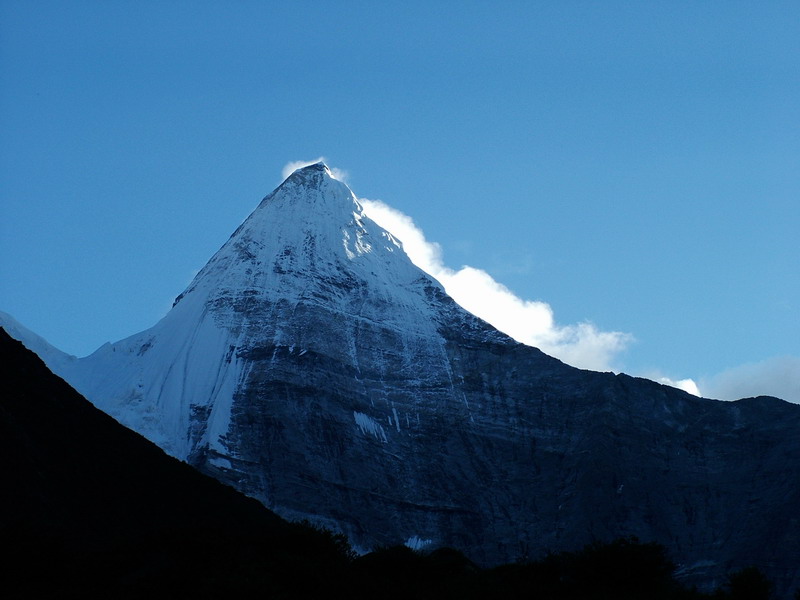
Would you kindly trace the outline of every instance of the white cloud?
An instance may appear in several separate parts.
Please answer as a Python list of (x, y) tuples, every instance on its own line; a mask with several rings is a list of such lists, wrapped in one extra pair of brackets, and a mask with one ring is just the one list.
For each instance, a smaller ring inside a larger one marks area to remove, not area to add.
[[(326, 159), (323, 155), (314, 159), (305, 161), (306, 160), (291, 161), (284, 165), (282, 172), (282, 179), (284, 180), (292, 174), (296, 170), (307, 166), (321, 162), (326, 163)], [(347, 182), (348, 174), (346, 171), (328, 166), (332, 176), (340, 181)]]
[(678, 380), (674, 380), (667, 377), (659, 376), (661, 377), (650, 377), (659, 383), (660, 383), (677, 388), (699, 397), (702, 395), (696, 382), (692, 378)]
[[(462, 306), (520, 342), (533, 346), (574, 366), (600, 371), (613, 370), (614, 360), (635, 340), (631, 334), (613, 331), (602, 331), (589, 321), (565, 326), (557, 323), (549, 303), (522, 299), (482, 270), (467, 266), (456, 270), (444, 265), (440, 244), (428, 241), (410, 217), (380, 201), (359, 199), (369, 217), (402, 241), (405, 251), (415, 264), (441, 282), (450, 296)], [(729, 369), (717, 375), (699, 380), (670, 378), (652, 371), (648, 378), (678, 388), (697, 396), (727, 400), (760, 395), (771, 395), (800, 404), (800, 357), (778, 357)], [(313, 160), (288, 162), (283, 169), (283, 178), (287, 177), (298, 168), (326, 160), (323, 156)], [(347, 172), (331, 168), (332, 175), (346, 182)]]
[(408, 216), (380, 201), (359, 199), (369, 217), (402, 241), (405, 251), (416, 265), (440, 281), (449, 295), (462, 306), (520, 342), (533, 346), (574, 366), (596, 370), (611, 370), (614, 359), (634, 340), (630, 334), (619, 332), (604, 332), (588, 321), (572, 325), (560, 325), (555, 322), (552, 308), (545, 302), (522, 299), (482, 270), (467, 266), (454, 270), (444, 264), (440, 245), (426, 241), (423, 233)]
[(770, 358), (759, 362), (741, 365), (724, 371), (716, 375), (701, 379), (699, 386), (705, 397), (727, 400), (763, 395), (774, 396), (790, 402), (800, 403), (800, 357), (788, 356)]

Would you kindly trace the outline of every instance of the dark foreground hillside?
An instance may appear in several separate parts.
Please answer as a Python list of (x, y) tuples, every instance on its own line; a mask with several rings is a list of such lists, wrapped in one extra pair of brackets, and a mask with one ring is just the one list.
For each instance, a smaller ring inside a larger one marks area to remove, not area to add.
[(424, 555), (402, 547), (384, 548), (356, 559), (345, 538), (304, 525), (287, 523), (256, 502), (172, 459), (151, 443), (99, 411), (46, 368), (38, 358), (0, 329), (0, 450), (6, 459), (0, 501), (0, 550), (6, 558), (0, 564), (0, 594), (7, 598), (81, 597), (238, 598), (438, 598), (637, 599), (769, 599), (770, 585), (756, 569), (734, 573), (727, 586), (711, 596), (681, 587), (663, 547), (630, 539), (591, 545), (578, 552), (552, 555), (535, 562), (480, 569), (456, 550), (440, 549)]
[(255, 501), (167, 456), (162, 450), (98, 410), (49, 370), (38, 358), (0, 329), (0, 382), (3, 391), (0, 406), (0, 451), (5, 458), (0, 503), (0, 543), (6, 558), (0, 564), (0, 596), (28, 598), (58, 595), (68, 590), (98, 597), (113, 590), (111, 597), (156, 592), (168, 596), (214, 597), (257, 589), (266, 597), (291, 597), (320, 592), (328, 570), (340, 570), (348, 556), (339, 538), (308, 528), (286, 523)]

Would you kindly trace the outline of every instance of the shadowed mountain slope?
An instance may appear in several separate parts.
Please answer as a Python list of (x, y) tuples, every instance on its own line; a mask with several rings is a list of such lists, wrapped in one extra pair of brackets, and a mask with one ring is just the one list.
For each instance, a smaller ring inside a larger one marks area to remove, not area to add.
[(800, 407), (769, 397), (728, 403), (705, 399), (648, 380), (576, 369), (506, 336), (458, 306), (436, 281), (412, 264), (399, 241), (366, 217), (355, 195), (321, 163), (298, 170), (264, 200), (198, 274), (167, 315), (152, 328), (100, 349), (88, 358), (65, 362), (61, 374), (95, 404), (180, 459), (257, 499), (283, 517), (309, 520), (345, 533), (359, 549), (402, 543), (415, 547), (455, 546), (480, 565), (491, 565), (632, 535), (665, 544), (685, 579), (718, 586), (728, 572), (754, 563), (786, 590), (797, 582), (800, 559)]
[(0, 383), (3, 389), (0, 405), (0, 450), (6, 458), (0, 502), (0, 542), (4, 557), (0, 567), (0, 587), (5, 597), (142, 597), (143, 593), (161, 597), (219, 597), (223, 594), (253, 592), (288, 597), (319, 594), (330, 585), (317, 578), (340, 571), (349, 558), (340, 540), (303, 526), (288, 524), (256, 502), (164, 454), (162, 450), (98, 410), (47, 369), (38, 357), (0, 329)]

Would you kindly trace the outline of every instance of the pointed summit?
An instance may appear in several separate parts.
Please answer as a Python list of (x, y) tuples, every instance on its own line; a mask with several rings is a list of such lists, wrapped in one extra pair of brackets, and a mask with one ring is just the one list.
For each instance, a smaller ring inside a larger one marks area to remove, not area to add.
[[(243, 298), (260, 298), (265, 301), (282, 299), (299, 302), (314, 293), (331, 300), (342, 295), (340, 290), (357, 286), (385, 290), (387, 286), (397, 286), (393, 293), (403, 295), (410, 284), (424, 278), (430, 285), (439, 286), (411, 262), (396, 239), (368, 218), (354, 194), (346, 184), (334, 178), (325, 163), (316, 163), (295, 171), (275, 190), (266, 197), (198, 274), (180, 299), (199, 293), (215, 313)], [(403, 304), (420, 304), (409, 300)]]
[(309, 185), (314, 186), (319, 184), (323, 179), (328, 178), (341, 181), (327, 165), (326, 163), (320, 161), (315, 163), (302, 166), (294, 170), (285, 178), (284, 183), (290, 182), (301, 185)]
[(323, 162), (319, 162), (295, 169), (284, 181), (284, 184), (290, 184), (312, 186), (317, 186), (326, 178), (335, 179), (329, 167)]
[[(319, 162), (296, 169), (284, 180), (282, 184), (262, 201), (262, 205), (273, 198), (280, 197), (285, 194), (304, 197), (307, 201), (315, 200), (317, 195), (313, 193), (307, 193), (313, 190), (317, 190), (324, 193), (323, 188), (329, 187), (339, 191), (338, 197), (355, 200), (355, 196), (346, 184), (334, 177), (332, 172), (325, 163)], [(302, 191), (295, 189), (299, 187)]]
[(328, 166), (323, 162), (318, 162), (296, 169), (292, 174), (305, 174), (317, 172), (326, 173), (330, 176), (332, 176), (331, 172)]

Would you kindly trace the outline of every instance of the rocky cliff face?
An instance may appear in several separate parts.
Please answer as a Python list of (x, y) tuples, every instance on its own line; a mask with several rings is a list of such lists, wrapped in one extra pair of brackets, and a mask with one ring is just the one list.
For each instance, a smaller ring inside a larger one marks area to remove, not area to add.
[(579, 370), (514, 341), (457, 306), (436, 282), (408, 261), (400, 243), (366, 217), (352, 192), (320, 164), (297, 171), (261, 203), (177, 300), (171, 312), (154, 327), (65, 366), (60, 374), (103, 410), (196, 467), (258, 499), (285, 518), (306, 518), (344, 532), (363, 550), (380, 544), (449, 545), (488, 565), (629, 535), (666, 544), (687, 577), (710, 585), (720, 583), (725, 570), (756, 563), (785, 590), (800, 583), (795, 567), (800, 563), (800, 407), (767, 397), (727, 403), (701, 399), (647, 380)]

